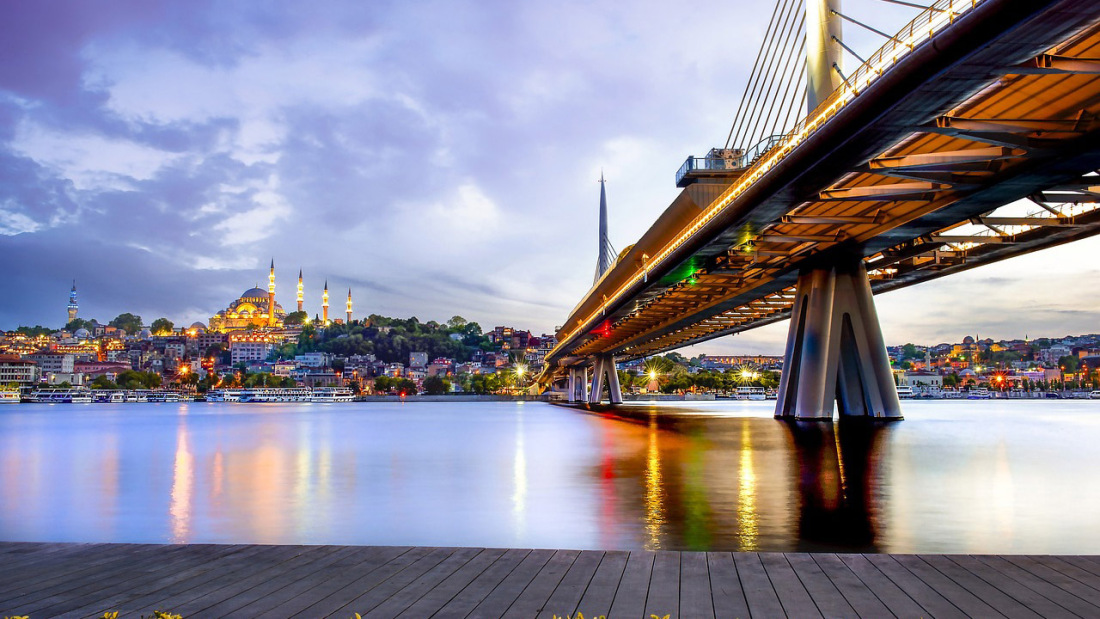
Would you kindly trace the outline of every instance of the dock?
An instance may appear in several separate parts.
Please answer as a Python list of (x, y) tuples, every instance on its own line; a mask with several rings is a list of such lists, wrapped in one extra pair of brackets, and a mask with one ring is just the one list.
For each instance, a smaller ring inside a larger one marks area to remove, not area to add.
[(98, 617), (117, 610), (121, 619), (152, 616), (154, 609), (190, 617), (322, 617), (497, 618), (624, 618), (875, 617), (1100, 617), (1100, 556), (1033, 556), (690, 552), (346, 546), (83, 544), (0, 542), (0, 617)]

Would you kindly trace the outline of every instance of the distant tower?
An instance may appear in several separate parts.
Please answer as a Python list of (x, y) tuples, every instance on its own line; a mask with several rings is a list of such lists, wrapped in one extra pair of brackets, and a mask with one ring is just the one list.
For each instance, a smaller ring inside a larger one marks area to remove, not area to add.
[(71, 322), (77, 318), (78, 307), (77, 298), (77, 293), (74, 279), (70, 293), (68, 307), (67, 305), (68, 315), (68, 321)]
[(323, 294), (323, 303), (322, 324), (326, 326), (329, 322), (328, 314), (329, 304), (329, 295), (328, 291), (327, 280), (325, 282)]
[(269, 279), (268, 302), (268, 324), (271, 328), (275, 326), (275, 274), (273, 258), (272, 259), (270, 268)]
[(297, 290), (297, 311), (302, 313), (304, 300), (303, 291), (303, 284), (302, 271), (300, 270), (298, 279)]
[(605, 188), (605, 180), (601, 170), (601, 177), (599, 181), (601, 185), (600, 198), (599, 241), (597, 268), (594, 279), (594, 284), (609, 269), (615, 256), (615, 252), (613, 247), (610, 242), (608, 232), (607, 208)]
[(346, 315), (347, 317), (346, 322), (350, 325), (352, 318), (352, 298), (351, 289), (349, 288), (347, 300)]

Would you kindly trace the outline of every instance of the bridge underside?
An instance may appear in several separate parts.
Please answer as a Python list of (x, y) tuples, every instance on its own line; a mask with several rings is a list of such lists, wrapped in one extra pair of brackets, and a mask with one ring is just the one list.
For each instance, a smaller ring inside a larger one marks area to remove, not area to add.
[[(986, 0), (926, 43), (915, 47), (816, 127), (804, 129), (793, 146), (781, 146), (745, 171), (687, 188), (647, 234), (594, 287), (568, 319), (549, 361), (566, 367), (602, 354), (631, 360), (790, 318), (800, 272), (832, 268), (855, 253), (875, 294), (1100, 233), (1100, 17), (1100, 7), (1091, 0), (1036, 1)], [(1029, 206), (1012, 205), (1010, 215), (997, 210), (1024, 199)]]

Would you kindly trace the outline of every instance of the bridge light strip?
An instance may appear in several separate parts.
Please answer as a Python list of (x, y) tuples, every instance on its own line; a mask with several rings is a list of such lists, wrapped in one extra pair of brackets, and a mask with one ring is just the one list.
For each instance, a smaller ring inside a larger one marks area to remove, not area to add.
[[(955, 0), (939, 0), (911, 21), (852, 74), (850, 83), (846, 82), (818, 107), (812, 119), (804, 118), (791, 133), (774, 148), (771, 155), (755, 163), (738, 183), (728, 189), (680, 235), (647, 261), (646, 268), (636, 273), (605, 300), (597, 310), (584, 319), (577, 319), (577, 327), (558, 339), (558, 344), (547, 356), (552, 356), (587, 325), (604, 314), (608, 306), (641, 280), (647, 279), (649, 271), (662, 263), (667, 257), (712, 220), (756, 182), (856, 97), (886, 70), (914, 50), (917, 45), (933, 38), (935, 34), (953, 23), (957, 17), (965, 14), (986, 0), (962, 2)], [(918, 28), (919, 22), (925, 22), (925, 26)], [(603, 276), (610, 275), (611, 268)], [(584, 304), (583, 298), (577, 308)]]

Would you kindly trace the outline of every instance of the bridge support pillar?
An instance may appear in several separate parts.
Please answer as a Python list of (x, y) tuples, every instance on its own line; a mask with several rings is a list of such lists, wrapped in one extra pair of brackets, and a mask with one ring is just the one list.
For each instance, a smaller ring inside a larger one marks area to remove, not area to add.
[(615, 363), (614, 356), (610, 355), (601, 355), (596, 358), (592, 382), (592, 387), (589, 397), (589, 404), (598, 404), (602, 398), (605, 376), (606, 375), (609, 397), (611, 404), (622, 404), (622, 396)]
[(775, 415), (780, 418), (815, 419), (833, 419), (834, 401), (841, 415), (873, 417), (887, 419), (902, 419), (902, 414), (866, 271), (859, 259), (829, 267), (803, 270), (798, 280)]
[(588, 399), (588, 371), (586, 367), (570, 367), (567, 384), (568, 394), (567, 402), (586, 402)]

